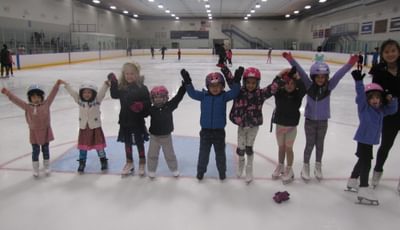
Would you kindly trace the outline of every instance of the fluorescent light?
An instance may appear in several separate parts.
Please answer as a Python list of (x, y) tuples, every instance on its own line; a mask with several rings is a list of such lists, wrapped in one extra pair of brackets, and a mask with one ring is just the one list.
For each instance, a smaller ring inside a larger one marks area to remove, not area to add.
[(209, 9), (206, 10), (207, 13), (211, 13), (211, 10)]
[(168, 10), (165, 10), (165, 13), (170, 13), (170, 10), (166, 9)]
[(123, 12), (124, 14), (128, 14), (128, 11), (124, 10)]
[(178, 20), (181, 18), (177, 17), (174, 19)]
[(136, 14), (134, 14), (133, 17), (137, 18), (140, 17)]
[(116, 6), (110, 6), (110, 10), (111, 9), (115, 10), (116, 8)]
[(255, 8), (260, 8), (261, 6), (258, 2), (255, 6)]
[(208, 14), (208, 17), (212, 17), (212, 14)]
[(327, 1), (328, 0), (319, 0), (319, 3), (323, 3)]
[(98, 0), (93, 0), (92, 2), (96, 4), (99, 4), (101, 2)]
[(311, 7), (310, 5), (307, 5), (303, 8), (308, 9), (312, 8)]
[(154, 2), (154, 0), (147, 0), (150, 2)]
[(292, 13), (297, 14), (299, 13), (299, 10), (296, 10)]
[(248, 20), (248, 17), (244, 17), (244, 20)]
[(175, 14), (171, 14), (172, 18), (173, 17), (177, 16)]
[(251, 14), (248, 14), (245, 16), (250, 17), (251, 17)]
[(290, 14), (286, 14), (285, 17), (288, 18), (290, 17)]
[(267, 2), (267, 0), (262, 0), (262, 2)]
[(212, 20), (212, 17), (210, 15), (209, 20)]
[(251, 8), (250, 13), (255, 13), (255, 11), (256, 10), (252, 9)]
[(210, 4), (206, 4), (205, 7), (206, 8), (210, 8)]
[(162, 9), (164, 7), (161, 3), (160, 5), (159, 3), (158, 8)]

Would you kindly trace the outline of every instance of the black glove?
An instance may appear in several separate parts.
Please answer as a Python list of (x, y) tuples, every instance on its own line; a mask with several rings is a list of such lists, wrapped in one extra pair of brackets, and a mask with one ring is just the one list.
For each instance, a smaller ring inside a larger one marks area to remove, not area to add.
[(351, 73), (352, 76), (355, 81), (362, 81), (365, 76), (365, 73), (361, 74), (361, 71), (359, 70), (353, 70)]
[(289, 72), (288, 75), (289, 78), (293, 79), (295, 74), (296, 74), (296, 70), (297, 72), (296, 67), (297, 66), (293, 66)]
[(280, 88), (284, 86), (285, 86), (286, 82), (281, 78), (283, 77), (277, 76), (276, 76), (273, 81), (274, 84), (275, 82), (278, 86)]
[(235, 70), (234, 78), (234, 82), (236, 83), (240, 83), (244, 70), (244, 67), (240, 66), (239, 68)]
[(227, 82), (228, 81), (233, 79), (233, 78), (232, 74), (228, 67), (225, 66), (221, 68), (221, 72), (222, 72)]
[(186, 85), (189, 84), (191, 84), (192, 81), (188, 72), (184, 69), (181, 70), (181, 75), (183, 80)]
[(114, 73), (110, 72), (112, 73), (110, 73), (107, 75), (107, 79), (111, 82), (117, 82), (117, 79)]

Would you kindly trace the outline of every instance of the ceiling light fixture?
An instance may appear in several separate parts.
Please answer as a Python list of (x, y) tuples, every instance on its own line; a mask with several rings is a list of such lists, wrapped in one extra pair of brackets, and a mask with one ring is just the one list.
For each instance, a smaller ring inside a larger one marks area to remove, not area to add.
[(244, 20), (248, 20), (248, 17), (244, 17)]
[(206, 8), (210, 8), (210, 4), (206, 4), (205, 7)]
[(154, 0), (147, 0), (150, 2), (154, 2)]
[(172, 18), (173, 17), (177, 16), (175, 14), (171, 14)]
[(327, 1), (328, 0), (319, 0), (319, 3), (323, 3)]
[(98, 0), (93, 0), (92, 2), (96, 4), (99, 4), (101, 2)]
[(140, 17), (136, 14), (134, 14), (133, 17), (137, 18)]
[(209, 16), (209, 20), (212, 20), (214, 18), (210, 17)]
[(267, 0), (262, 0), (262, 2), (267, 2)]
[(110, 10), (111, 9), (115, 10), (116, 8), (116, 6), (110, 6)]
[(255, 8), (260, 8), (261, 6), (258, 2), (255, 6)]
[(165, 7), (161, 4), (159, 4), (158, 7), (159, 8), (161, 9)]
[(299, 10), (296, 10), (292, 13), (297, 14), (299, 13)]
[(128, 14), (128, 11), (124, 10), (123, 12), (124, 14)]
[(307, 5), (303, 8), (308, 9), (312, 8), (311, 7), (310, 5)]
[(255, 13), (255, 11), (256, 10), (252, 9), (251, 8), (250, 13)]
[(212, 14), (208, 14), (208, 17), (212, 17)]
[(170, 10), (166, 9), (168, 10), (165, 10), (165, 13), (170, 13)]
[(290, 17), (290, 14), (286, 14), (285, 17), (288, 18)]
[(251, 14), (247, 14), (247, 17), (251, 17)]
[(209, 9), (206, 10), (207, 13), (211, 13), (211, 10)]
[(174, 19), (178, 20), (181, 18), (177, 17)]

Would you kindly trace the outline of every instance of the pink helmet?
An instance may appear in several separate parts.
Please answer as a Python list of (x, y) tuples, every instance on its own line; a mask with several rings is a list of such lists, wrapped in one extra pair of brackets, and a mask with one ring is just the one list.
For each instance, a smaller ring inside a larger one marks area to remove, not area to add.
[(382, 87), (379, 84), (375, 83), (371, 83), (366, 85), (365, 86), (365, 93), (367, 93), (371, 91), (375, 91), (382, 92), (384, 91)]
[(243, 80), (247, 79), (248, 78), (254, 78), (258, 80), (260, 80), (261, 76), (259, 69), (258, 69), (254, 67), (248, 67), (250, 68), (246, 68), (243, 75)]
[(168, 98), (168, 93), (169, 95), (168, 89), (167, 91), (166, 87), (162, 86), (156, 86), (154, 87), (153, 87), (150, 93), (152, 98), (156, 96), (164, 97)]
[(214, 73), (209, 73), (206, 77), (206, 87), (208, 88), (210, 84), (221, 83), (225, 88), (225, 82), (224, 78), (222, 74), (218, 72), (212, 72)]

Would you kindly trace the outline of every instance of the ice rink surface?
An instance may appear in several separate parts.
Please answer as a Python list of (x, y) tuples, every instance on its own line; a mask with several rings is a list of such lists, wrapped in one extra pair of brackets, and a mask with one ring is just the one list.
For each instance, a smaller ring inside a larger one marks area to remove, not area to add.
[[(295, 156), (294, 164), (295, 182), (284, 186), (280, 180), (272, 180), (271, 175), (277, 163), (277, 144), (274, 132), (269, 132), (271, 115), (274, 108), (273, 98), (266, 101), (263, 110), (264, 122), (259, 131), (254, 148), (256, 152), (254, 167), (255, 180), (249, 186), (241, 179), (230, 177), (223, 182), (206, 174), (202, 183), (192, 176), (185, 176), (175, 179), (170, 174), (160, 175), (154, 180), (134, 176), (122, 179), (117, 173), (90, 173), (80, 176), (74, 170), (70, 172), (55, 171), (48, 177), (33, 178), (31, 168), (31, 146), (29, 142), (29, 134), (23, 111), (10, 102), (4, 95), (0, 95), (0, 124), (1, 130), (0, 147), (0, 229), (8, 230), (17, 229), (42, 230), (46, 229), (69, 230), (74, 229), (115, 230), (135, 229), (146, 230), (169, 229), (173, 230), (248, 229), (317, 229), (321, 230), (356, 229), (397, 229), (400, 225), (400, 197), (396, 190), (400, 173), (400, 136), (396, 140), (385, 166), (385, 171), (380, 186), (375, 190), (380, 202), (379, 206), (356, 205), (356, 194), (344, 191), (348, 177), (356, 160), (355, 153), (356, 144), (353, 138), (358, 122), (355, 101), (354, 81), (348, 72), (331, 95), (331, 117), (325, 142), (325, 149), (322, 163), (325, 179), (320, 182), (313, 178), (307, 185), (300, 178), (305, 141), (303, 117), (302, 115), (294, 148)], [(15, 71), (15, 78), (1, 79), (0, 84), (26, 100), (26, 88), (33, 83), (44, 85), (47, 94), (57, 79), (63, 79), (76, 88), (85, 80), (94, 80), (100, 87), (109, 72), (120, 74), (122, 64), (133, 60), (140, 63), (146, 84), (150, 89), (157, 85), (166, 85), (172, 97), (181, 83), (179, 71), (184, 68), (189, 71), (196, 89), (204, 87), (205, 75), (218, 70), (216, 56), (185, 56), (184, 51), (180, 62), (175, 56), (167, 56), (163, 62), (158, 55), (154, 60), (147, 56), (141, 56), (19, 71)], [(62, 86), (51, 108), (52, 123), (55, 139), (50, 145), (51, 161), (58, 159), (76, 144), (78, 133), (78, 107)], [(186, 95), (174, 114), (175, 130), (173, 135), (198, 138), (200, 128), (199, 121), (200, 104)], [(281, 69), (290, 67), (282, 57), (274, 56), (271, 64), (266, 64), (266, 57), (256, 56), (234, 56), (232, 71), (239, 66), (260, 68), (262, 75), (261, 86), (267, 86)], [(115, 137), (118, 133), (118, 123), (119, 101), (111, 99), (108, 93), (102, 104), (102, 126), (106, 137)], [(235, 146), (237, 137), (237, 127), (228, 120), (226, 128), (226, 141)], [(275, 192), (286, 190), (290, 193), (290, 200), (280, 205), (271, 200)], [(299, 62), (307, 73), (312, 62), (300, 58)], [(179, 160), (179, 155), (190, 154), (197, 156), (197, 146), (192, 153), (180, 152), (180, 148), (175, 149)], [(331, 71), (335, 72), (341, 66), (330, 63)], [(124, 152), (111, 152), (106, 150), (107, 154), (124, 154)], [(160, 154), (160, 164), (165, 164), (164, 158)], [(314, 151), (310, 162), (316, 158)], [(210, 162), (214, 162), (214, 156), (210, 156)], [(311, 163), (311, 175), (315, 166)], [(231, 106), (229, 102), (227, 114)], [(378, 146), (374, 146), (375, 154)]]

